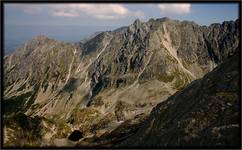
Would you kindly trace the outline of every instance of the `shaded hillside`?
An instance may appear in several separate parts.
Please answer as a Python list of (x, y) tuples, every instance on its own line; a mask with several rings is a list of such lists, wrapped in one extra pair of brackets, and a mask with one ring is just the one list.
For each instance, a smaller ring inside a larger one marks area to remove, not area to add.
[(240, 145), (240, 88), (240, 73), (239, 69), (240, 65), (239, 62), (240, 58), (239, 53), (220, 65), (201, 79), (194, 81), (183, 90), (176, 93), (165, 101), (157, 105), (152, 111), (148, 119), (145, 121), (143, 126), (139, 129), (137, 133), (129, 138), (118, 146), (133, 147), (210, 147), (208, 148), (217, 147), (239, 147)]

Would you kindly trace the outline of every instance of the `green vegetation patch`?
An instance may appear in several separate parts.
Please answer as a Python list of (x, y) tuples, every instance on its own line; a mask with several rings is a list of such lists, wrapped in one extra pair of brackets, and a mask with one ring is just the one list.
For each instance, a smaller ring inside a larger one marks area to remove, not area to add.
[(33, 118), (29, 117), (22, 113), (18, 113), (9, 117), (4, 118), (4, 126), (9, 129), (15, 131), (11, 134), (8, 133), (8, 136), (12, 137), (9, 140), (5, 141), (4, 140), (4, 145), (8, 147), (13, 147), (17, 146), (24, 147), (33, 147), (40, 146), (40, 140), (42, 136), (41, 133), (42, 127), (41, 129), (41, 124), (42, 118), (38, 117), (37, 116)]
[(71, 122), (74, 126), (78, 125), (80, 127), (81, 131), (85, 133), (87, 132), (91, 132), (92, 126), (94, 124), (99, 121), (99, 119), (101, 115), (101, 113), (97, 110), (91, 107), (88, 107), (81, 110), (78, 110), (73, 113), (70, 118)]
[(171, 82), (173, 81), (174, 77), (173, 75), (171, 75), (163, 74), (159, 76), (158, 80), (166, 83)]

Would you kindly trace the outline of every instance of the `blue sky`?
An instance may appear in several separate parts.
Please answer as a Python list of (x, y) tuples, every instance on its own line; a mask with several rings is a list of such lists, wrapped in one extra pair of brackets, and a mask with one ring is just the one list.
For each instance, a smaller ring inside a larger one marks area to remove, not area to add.
[(197, 3), (191, 4), (174, 3), (164, 4), (165, 3), (157, 4), (124, 4), (120, 3), (116, 4), (87, 4), (83, 3), (75, 4), (33, 4), (35, 3), (28, 4), (5, 4), (4, 10), (5, 24), (10, 25), (54, 25), (52, 26), (61, 25), (94, 26), (117, 26), (128, 25), (132, 23), (136, 18), (140, 18), (141, 20), (146, 21), (150, 18), (156, 18), (169, 17), (174, 19), (183, 20), (190, 20), (195, 22), (201, 25), (208, 25), (212, 23), (218, 22), (222, 22), (226, 20), (234, 20), (238, 18), (239, 5), (235, 3), (214, 3), (201, 4)]
[(41, 4), (28, 3), (20, 4), (8, 4), (4, 3), (4, 48), (6, 52), (14, 51), (14, 50), (25, 42), (32, 39), (35, 35), (43, 34), (51, 38), (68, 42), (77, 42), (95, 32), (113, 30), (122, 26), (127, 26), (131, 24), (138, 18), (143, 21), (147, 21), (151, 18), (155, 18), (169, 17), (173, 19), (193, 21), (201, 25), (209, 25), (212, 23), (221, 23), (224, 21), (234, 20), (238, 18), (239, 5), (235, 3), (217, 4), (208, 3), (206, 4), (193, 3), (195, 4), (183, 3), (172, 3), (166, 4), (162, 3), (148, 4), (124, 4), (120, 3), (112, 4), (87, 4), (83, 3), (73, 4), (49, 4), (51, 3)]

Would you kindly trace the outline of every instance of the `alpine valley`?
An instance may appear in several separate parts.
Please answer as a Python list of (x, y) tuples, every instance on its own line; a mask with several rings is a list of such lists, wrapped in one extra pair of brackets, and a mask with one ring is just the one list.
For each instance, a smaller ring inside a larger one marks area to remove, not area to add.
[(134, 24), (111, 31), (99, 32), (77, 43), (60, 42), (42, 35), (36, 36), (14, 52), (4, 57), (4, 91), (3, 100), (1, 100), (3, 116), (3, 138), (5, 147), (107, 147), (148, 147), (152, 148), (189, 147), (232, 147), (240, 145), (240, 34), (240, 27), (239, 20), (233, 21), (226, 21), (221, 24), (215, 23), (208, 26), (201, 26), (193, 22), (174, 20), (166, 17), (159, 19), (151, 19), (145, 23), (135, 19)]

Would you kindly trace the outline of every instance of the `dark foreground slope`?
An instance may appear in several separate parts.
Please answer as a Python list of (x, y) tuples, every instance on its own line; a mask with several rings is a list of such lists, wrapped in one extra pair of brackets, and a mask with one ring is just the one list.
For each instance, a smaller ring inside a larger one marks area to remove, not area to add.
[(194, 81), (183, 90), (178, 92), (172, 96), (166, 101), (159, 104), (153, 109), (149, 117), (144, 124), (138, 131), (138, 132), (119, 145), (119, 146), (131, 147), (129, 146), (138, 147), (213, 147), (231, 147), (240, 145), (240, 83), (239, 60), (239, 54), (237, 54), (216, 68), (211, 72), (204, 76), (204, 78)]

